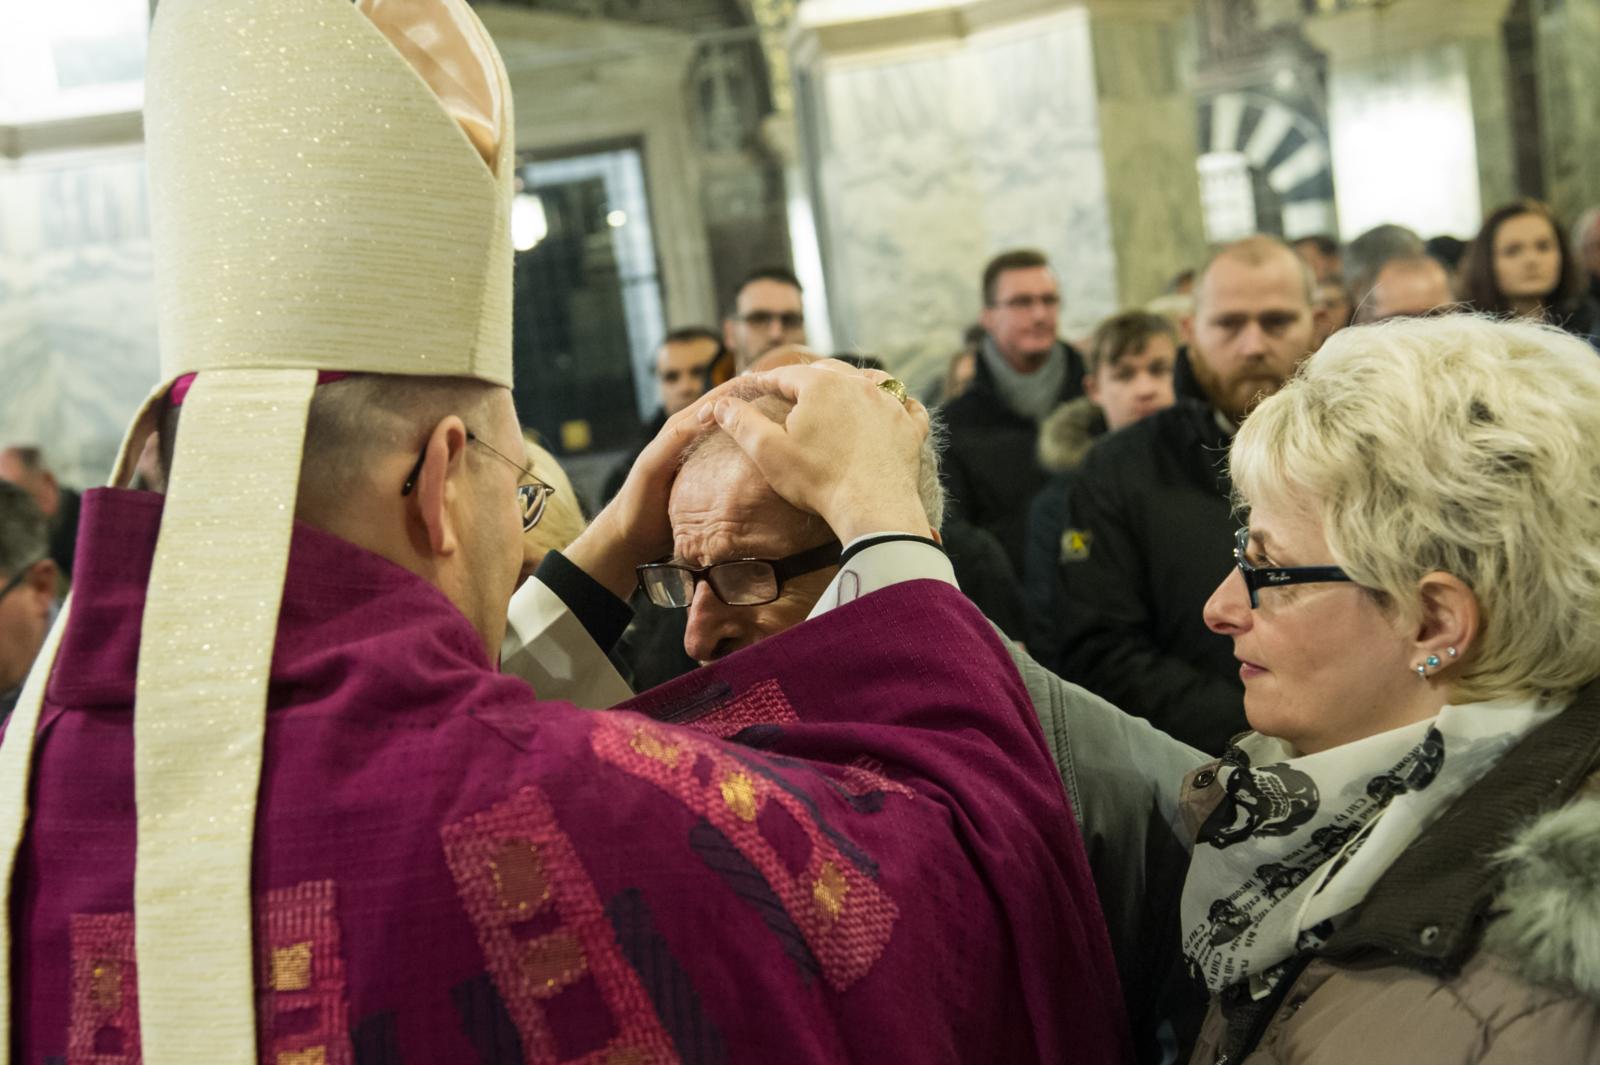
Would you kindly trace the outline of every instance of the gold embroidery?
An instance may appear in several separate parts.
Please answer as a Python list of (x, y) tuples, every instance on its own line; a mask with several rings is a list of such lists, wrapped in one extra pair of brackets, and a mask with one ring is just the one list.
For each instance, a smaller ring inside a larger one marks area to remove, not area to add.
[(646, 1065), (648, 1059), (643, 1050), (633, 1047), (626, 1047), (613, 1052), (605, 1058), (604, 1065)]
[(681, 752), (678, 745), (664, 742), (640, 727), (631, 738), (630, 745), (633, 750), (640, 754), (671, 767), (676, 767)]
[(535, 846), (525, 839), (504, 840), (489, 864), (502, 906), (521, 915), (528, 915), (540, 909), (551, 898), (551, 888), (547, 874)]
[(101, 960), (95, 963), (91, 971), (92, 982), (90, 992), (91, 1000), (96, 1008), (112, 1013), (120, 1011), (122, 996), (122, 968), (117, 962)]
[(306, 941), (282, 948), (274, 949), (272, 953), (272, 986), (275, 991), (282, 992), (307, 990), (311, 985), (312, 942)]
[(842, 908), (844, 898), (849, 890), (849, 885), (832, 861), (824, 861), (819, 876), (813, 887), (813, 898), (825, 918), (831, 922), (837, 920)]
[(540, 997), (552, 995), (568, 986), (587, 971), (587, 963), (583, 948), (575, 936), (564, 932), (556, 932), (529, 943), (523, 963), (527, 976), (534, 985), (534, 993)]
[(720, 787), (722, 798), (731, 811), (738, 817), (747, 822), (753, 822), (757, 815), (756, 798), (752, 782), (748, 776), (743, 773), (735, 773), (722, 780)]
[(298, 1051), (280, 1053), (276, 1059), (276, 1065), (326, 1065), (326, 1048), (319, 1046)]

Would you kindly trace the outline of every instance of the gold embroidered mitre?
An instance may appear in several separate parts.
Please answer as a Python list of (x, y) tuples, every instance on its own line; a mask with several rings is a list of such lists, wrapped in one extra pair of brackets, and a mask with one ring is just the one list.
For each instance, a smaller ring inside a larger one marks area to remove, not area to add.
[[(123, 484), (174, 380), (196, 374), (184, 402), (142, 623), (134, 721), (138, 831), (134, 899), (142, 1058), (163, 1065), (245, 1065), (256, 1061), (251, 862), (270, 663), (285, 572), (307, 414), (318, 371), (471, 377), (509, 388), (512, 378), (510, 205), (515, 161), (510, 89), (500, 55), (463, 0), (161, 0), (150, 40), (145, 114), (163, 380), (131, 426), (113, 483)], [(14, 711), (0, 754), (0, 880), (7, 892), (25, 822), (31, 748), (44, 690), (71, 604), (65, 606)], [(0, 964), (0, 1065), (6, 1065), (11, 1048), (9, 968)], [(7, 958), (10, 929), (0, 922)]]

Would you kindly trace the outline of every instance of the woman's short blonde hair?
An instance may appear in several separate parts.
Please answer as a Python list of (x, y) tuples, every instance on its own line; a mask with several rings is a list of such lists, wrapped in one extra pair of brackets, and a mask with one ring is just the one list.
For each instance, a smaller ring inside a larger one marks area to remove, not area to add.
[(1319, 518), (1334, 558), (1357, 582), (1379, 593), (1408, 619), (1421, 617), (1418, 581), (1431, 571), (1452, 574), (1473, 589), (1481, 611), (1480, 631), (1450, 696), (1458, 703), (1541, 693), (1568, 694), (1600, 673), (1600, 358), (1587, 344), (1553, 328), (1458, 315), (1349, 328), (1334, 335), (1286, 386), (1247, 418), (1231, 450), (1230, 467), (1238, 503), (1306, 508)]

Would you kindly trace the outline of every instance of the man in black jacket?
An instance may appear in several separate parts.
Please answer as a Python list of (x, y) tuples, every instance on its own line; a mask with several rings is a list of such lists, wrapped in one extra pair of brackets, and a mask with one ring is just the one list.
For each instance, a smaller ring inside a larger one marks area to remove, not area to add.
[(1203, 401), (1181, 395), (1176, 405), (1107, 437), (1092, 448), (1071, 493), (1071, 514), (1086, 547), (1067, 583), (1067, 607), (1061, 647), (1044, 649), (1060, 662), (1063, 674), (1130, 712), (1142, 714), (1171, 735), (1212, 754), (1220, 754), (1231, 735), (1246, 729), (1241, 683), (1229, 640), (1208, 631), (1201, 616), (1204, 604), (1227, 572), (1234, 531), (1241, 519), (1232, 513), (1225, 458), (1237, 425), (1260, 397), (1277, 391), (1308, 352), (1312, 330), (1312, 277), (1290, 248), (1275, 238), (1254, 236), (1223, 247), (1213, 258), (1197, 282), (1195, 315), (1184, 324), (1189, 346), (1187, 369)]
[(1060, 303), (1059, 286), (1045, 256), (1034, 250), (1013, 250), (995, 257), (984, 269), (982, 285), (984, 308), (980, 320), (987, 334), (978, 350), (976, 373), (971, 387), (944, 408), (949, 444), (944, 462), (945, 482), (950, 501), (947, 522), (967, 522), (996, 536), (1017, 574), (1023, 571), (1029, 502), (1049, 478), (1036, 457), (1039, 423), (1061, 403), (1082, 396), (1085, 365), (1080, 353), (1057, 337)]

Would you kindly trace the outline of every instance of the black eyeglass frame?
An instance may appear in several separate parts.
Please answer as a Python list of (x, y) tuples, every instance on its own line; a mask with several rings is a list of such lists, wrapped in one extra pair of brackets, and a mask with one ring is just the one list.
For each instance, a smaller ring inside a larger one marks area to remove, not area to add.
[[(839, 563), (843, 546), (835, 539), (780, 559), (745, 558), (725, 560), (706, 567), (697, 568), (669, 561), (642, 564), (636, 567), (639, 588), (653, 605), (669, 609), (686, 609), (693, 600), (695, 588), (703, 581), (709, 584), (719, 601), (730, 606), (758, 606), (776, 601), (781, 595), (784, 584), (790, 580)], [(771, 597), (749, 602), (731, 603), (718, 586), (716, 572), (727, 567), (747, 565), (753, 563), (764, 563), (771, 569), (774, 581), (774, 593)], [(687, 602), (680, 604), (658, 601), (648, 578), (650, 574), (670, 570), (687, 574), (693, 579)]]
[(785, 331), (792, 331), (803, 327), (805, 323), (804, 312), (782, 312), (758, 310), (736, 316), (740, 322), (756, 330), (770, 329), (773, 324), (781, 324)]
[[(531, 531), (543, 517), (549, 497), (555, 493), (555, 488), (539, 479), (531, 470), (500, 452), (469, 430), (467, 434), (467, 442), (477, 444), (516, 469), (534, 483), (517, 485), (517, 492), (523, 515), (522, 524), (524, 532)], [(425, 442), (401, 489), (401, 496), (407, 496), (413, 491), (425, 461), (427, 444)]]
[(0, 588), (0, 601), (26, 582), (33, 568), (48, 558), (47, 554), (34, 559), (23, 566)]
[(1250, 563), (1246, 557), (1250, 542), (1249, 527), (1240, 527), (1235, 534), (1234, 558), (1248, 591), (1251, 609), (1259, 608), (1258, 593), (1260, 589), (1311, 583), (1355, 582), (1347, 573), (1338, 566), (1258, 567)]

